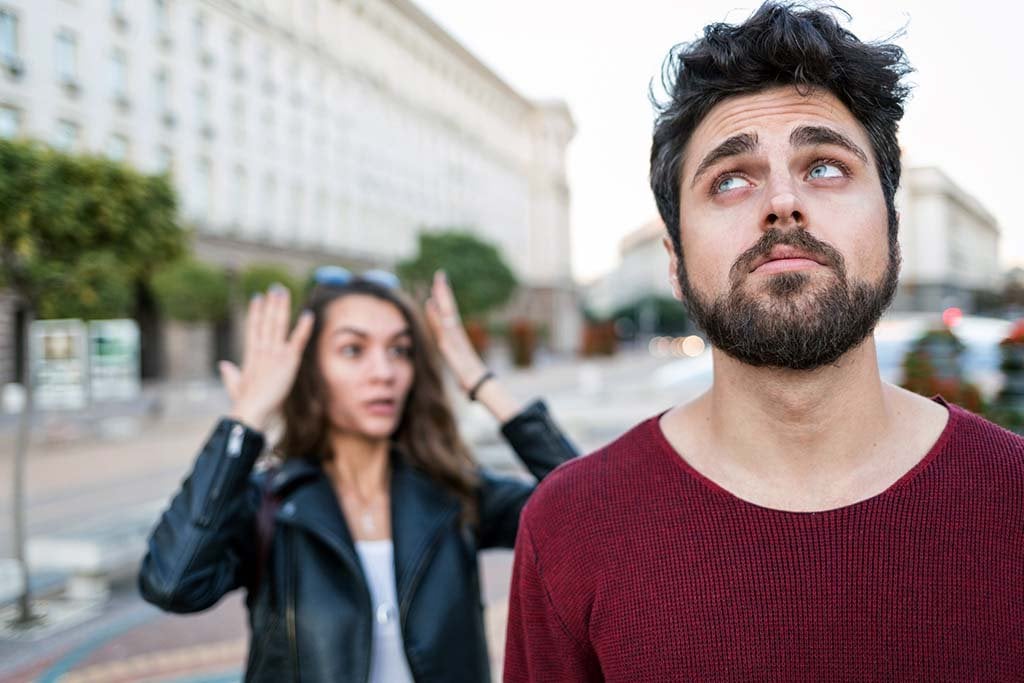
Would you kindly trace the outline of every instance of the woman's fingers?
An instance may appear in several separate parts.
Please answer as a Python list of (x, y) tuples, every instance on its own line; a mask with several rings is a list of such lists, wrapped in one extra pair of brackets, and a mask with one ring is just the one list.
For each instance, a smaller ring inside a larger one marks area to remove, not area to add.
[(434, 277), (432, 297), (437, 303), (438, 309), (444, 323), (447, 318), (452, 317), (457, 321), (458, 315), (457, 305), (446, 276), (443, 270), (437, 270)]
[(288, 336), (291, 309), (290, 302), (290, 291), (286, 288), (282, 286), (275, 286), (275, 304), (273, 312), (273, 318), (271, 322), (271, 343), (275, 346), (286, 343)]
[(265, 297), (261, 294), (257, 294), (252, 297), (249, 303), (245, 324), (245, 332), (243, 352), (243, 368), (250, 364), (257, 342), (262, 323), (263, 311), (265, 303)]
[(311, 311), (305, 310), (299, 317), (295, 327), (287, 343), (293, 353), (298, 357), (300, 357), (308, 342), (313, 328), (314, 316)]
[(441, 324), (441, 317), (438, 308), (437, 303), (434, 298), (429, 298), (424, 305), (424, 309), (428, 324), (432, 331), (436, 340), (439, 340), (443, 332)]
[(232, 401), (236, 400), (239, 390), (239, 386), (241, 378), (241, 371), (235, 364), (228, 361), (220, 361), (218, 365), (221, 378), (229, 397)]
[(265, 296), (266, 301), (257, 342), (257, 348), (261, 350), (272, 349), (276, 338), (283, 339), (283, 332), (279, 337), (275, 337), (275, 333), (279, 327), (280, 291), (273, 285), (267, 292)]

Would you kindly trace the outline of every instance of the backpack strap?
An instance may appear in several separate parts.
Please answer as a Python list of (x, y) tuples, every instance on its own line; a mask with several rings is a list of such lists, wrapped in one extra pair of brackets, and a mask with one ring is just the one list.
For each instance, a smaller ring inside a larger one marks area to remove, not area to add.
[(272, 468), (267, 471), (261, 490), (261, 496), (256, 518), (256, 528), (258, 544), (257, 565), (255, 569), (252, 590), (255, 594), (261, 584), (269, 559), (271, 547), (275, 530), (275, 518), (280, 505), (280, 500), (272, 491), (272, 482), (276, 475), (277, 469)]

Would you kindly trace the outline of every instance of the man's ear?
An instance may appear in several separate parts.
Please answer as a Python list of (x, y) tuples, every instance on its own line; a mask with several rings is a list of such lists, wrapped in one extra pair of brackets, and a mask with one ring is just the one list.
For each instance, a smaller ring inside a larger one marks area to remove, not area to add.
[(663, 236), (662, 243), (669, 257), (669, 262), (668, 277), (672, 290), (674, 298), (683, 302), (683, 296), (678, 277), (677, 277), (679, 262), (671, 240), (668, 236)]

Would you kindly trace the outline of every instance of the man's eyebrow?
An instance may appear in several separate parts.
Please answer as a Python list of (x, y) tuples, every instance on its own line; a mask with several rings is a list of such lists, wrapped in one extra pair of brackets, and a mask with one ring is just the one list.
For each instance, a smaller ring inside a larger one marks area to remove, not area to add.
[(843, 148), (857, 156), (863, 163), (868, 163), (868, 158), (864, 151), (849, 138), (843, 134), (831, 128), (823, 126), (800, 126), (791, 131), (790, 140), (791, 145), (796, 146), (832, 145)]
[(758, 139), (756, 133), (741, 133), (728, 138), (714, 148), (702, 159), (695, 172), (691, 184), (691, 188), (695, 185), (702, 175), (715, 163), (725, 158), (752, 153), (758, 148)]

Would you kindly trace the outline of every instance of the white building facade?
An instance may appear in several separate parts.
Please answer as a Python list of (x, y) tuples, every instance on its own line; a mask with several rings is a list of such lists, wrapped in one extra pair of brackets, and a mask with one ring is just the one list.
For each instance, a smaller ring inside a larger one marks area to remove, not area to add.
[(893, 309), (909, 311), (939, 311), (951, 306), (957, 306), (973, 312), (984, 295), (1001, 289), (1003, 285), (998, 255), (1000, 232), (996, 219), (974, 198), (958, 186), (939, 169), (932, 167), (913, 167), (905, 170), (902, 184), (896, 199), (900, 217), (900, 242), (903, 261), (899, 288)]
[(0, 0), (0, 135), (33, 137), (70, 151), (102, 153), (148, 172), (170, 171), (181, 198), (183, 216), (196, 227), (198, 255), (233, 269), (257, 261), (278, 260), (300, 271), (324, 262), (387, 267), (415, 252), (417, 236), (423, 230), (458, 226), (498, 245), (527, 289), (526, 306), (550, 324), (555, 346), (566, 348), (576, 341), (575, 300), (570, 267), (566, 148), (576, 129), (563, 102), (533, 102), (512, 89), (408, 0)]

